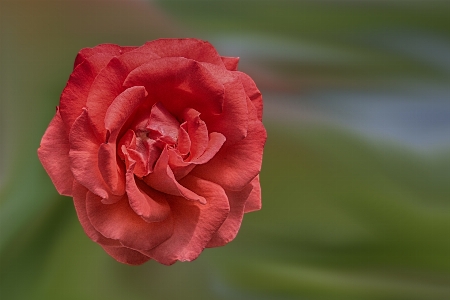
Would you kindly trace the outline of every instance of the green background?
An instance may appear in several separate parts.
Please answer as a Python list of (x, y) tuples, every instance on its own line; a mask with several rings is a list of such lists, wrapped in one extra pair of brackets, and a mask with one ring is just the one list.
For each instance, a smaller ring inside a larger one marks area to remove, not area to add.
[[(1, 0), (0, 9), (0, 299), (382, 299), (450, 299), (450, 60), (449, 1), (242, 1), (222, 0), (134, 1), (45, 1)], [(261, 177), (264, 209), (246, 215), (237, 238), (225, 247), (208, 249), (195, 261), (166, 267), (152, 261), (138, 267), (123, 265), (110, 258), (100, 247), (88, 239), (79, 224), (70, 198), (59, 196), (37, 158), (36, 151), (71, 71), (78, 49), (108, 42), (124, 45), (139, 45), (159, 37), (194, 37), (210, 40), (222, 55), (241, 56), (240, 69), (253, 77), (263, 94), (266, 103), (264, 119), (268, 134)]]

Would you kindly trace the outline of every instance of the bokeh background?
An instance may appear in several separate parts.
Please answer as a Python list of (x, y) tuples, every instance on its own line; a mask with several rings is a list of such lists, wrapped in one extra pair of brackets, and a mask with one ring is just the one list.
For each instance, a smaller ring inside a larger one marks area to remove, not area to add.
[[(450, 299), (450, 1), (399, 1), (190, 0), (104, 0), (76, 1), (0, 0), (0, 299), (369, 299)], [(53, 115), (79, 49), (107, 42), (125, 45), (137, 45), (161, 37), (196, 37), (211, 41), (222, 55), (241, 57), (240, 69), (253, 77), (263, 94), (265, 102), (264, 120), (268, 134), (262, 173), (263, 210), (246, 215), (237, 239), (225, 247), (206, 250), (196, 261), (165, 267), (151, 261), (137, 268), (117, 263), (86, 237), (79, 224), (70, 198), (59, 196), (39, 162), (36, 153), (41, 138)]]

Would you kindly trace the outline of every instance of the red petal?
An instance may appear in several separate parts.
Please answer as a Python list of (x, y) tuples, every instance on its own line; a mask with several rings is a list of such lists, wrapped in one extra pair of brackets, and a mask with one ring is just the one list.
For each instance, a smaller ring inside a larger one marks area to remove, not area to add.
[(208, 243), (207, 247), (217, 247), (222, 246), (228, 243), (233, 240), (236, 236), (238, 232), (241, 225), (244, 213), (244, 208), (247, 200), (252, 190), (252, 185), (248, 184), (242, 191), (226, 191), (227, 196), (230, 204), (230, 212), (227, 217), (227, 218), (217, 232), (213, 236), (209, 243)]
[(102, 246), (105, 251), (116, 260), (119, 262), (131, 265), (140, 265), (146, 262), (151, 259), (151, 258), (135, 250), (128, 248), (121, 246), (123, 247), (114, 247)]
[(118, 161), (116, 153), (116, 147), (115, 143), (110, 143), (106, 144), (102, 143), (98, 150), (98, 167), (103, 179), (108, 187), (114, 195), (123, 195), (125, 192), (125, 174), (123, 162)]
[(209, 142), (208, 131), (205, 122), (200, 119), (200, 113), (194, 109), (188, 108), (184, 113), (184, 117), (187, 122), (187, 131), (189, 135), (191, 143), (190, 154), (190, 160), (194, 160), (203, 154), (207, 147)]
[(226, 57), (222, 56), (221, 58), (227, 70), (232, 71), (236, 71), (238, 66), (239, 58), (240, 57)]
[(61, 195), (72, 196), (72, 187), (74, 178), (70, 169), (70, 163), (69, 154), (70, 146), (68, 137), (58, 108), (55, 116), (50, 123), (42, 139), (38, 152), (38, 156), (45, 170), (46, 170), (57, 190)]
[(173, 173), (168, 164), (169, 157), (167, 148), (164, 148), (162, 153), (155, 166), (154, 172), (149, 174), (148, 176), (144, 177), (144, 181), (151, 187), (161, 192), (176, 196), (180, 196), (190, 200), (198, 201), (203, 204), (207, 202), (204, 197), (200, 196), (178, 183)]
[(119, 201), (113, 204), (103, 204), (100, 198), (92, 193), (88, 191), (86, 202), (87, 215), (94, 228), (107, 238), (118, 240), (125, 246), (137, 250), (148, 250), (157, 246), (166, 240), (172, 235), (173, 229), (173, 218), (170, 216), (162, 222), (157, 222), (149, 223), (145, 221), (132, 210), (126, 195)]
[(125, 90), (123, 83), (129, 72), (137, 67), (154, 59), (160, 57), (150, 52), (142, 52), (140, 47), (134, 50), (117, 57), (112, 58), (109, 62), (107, 66), (104, 67), (92, 83), (89, 94), (86, 101), (86, 106), (89, 110), (89, 114), (92, 118), (92, 122), (94, 129), (102, 135), (100, 136), (105, 136), (106, 132), (104, 125), (104, 121), (107, 110), (116, 97)]
[(159, 222), (164, 220), (170, 215), (170, 208), (164, 195), (154, 190), (145, 184), (140, 180), (136, 180), (133, 173), (134, 167), (134, 163), (132, 163), (126, 175), (127, 181), (127, 193), (129, 202), (131, 207), (137, 215), (141, 216), (146, 222)]
[(220, 133), (214, 132), (212, 132), (211, 134), (210, 132), (208, 144), (206, 149), (202, 155), (192, 161), (192, 163), (198, 164), (202, 164), (206, 163), (215, 156), (217, 152), (221, 149), (222, 145), (225, 143), (226, 139), (224, 135)]
[(110, 131), (109, 143), (116, 143), (116, 140), (122, 128), (128, 119), (145, 100), (147, 96), (147, 92), (143, 86), (135, 86), (127, 89), (117, 96), (108, 108), (106, 112), (104, 124), (106, 129)]
[(78, 218), (82, 227), (89, 238), (95, 242), (100, 244), (103, 246), (122, 246), (117, 240), (109, 239), (105, 237), (96, 230), (92, 225), (87, 215), (86, 206), (86, 199), (88, 190), (83, 186), (78, 183), (79, 182), (74, 181), (73, 190), (73, 198), (74, 204)]
[(192, 108), (200, 112), (202, 116), (207, 114), (213, 116), (222, 112), (223, 96), (224, 92), (222, 84), (214, 77), (198, 62), (181, 57), (172, 57), (154, 60), (149, 63), (144, 64), (131, 71), (123, 84), (126, 87), (141, 85), (145, 86), (152, 103), (160, 102), (172, 115), (181, 117), (186, 107)]
[(69, 153), (71, 169), (74, 177), (79, 183), (86, 187), (92, 192), (104, 199), (108, 199), (111, 201), (117, 201), (118, 199), (109, 194), (109, 192), (98, 167), (98, 153), (101, 142), (97, 138), (92, 129), (86, 110), (83, 110), (83, 112), (73, 125), (69, 136), (70, 144), (70, 151)]
[(60, 104), (61, 116), (65, 124), (67, 132), (69, 132), (71, 127), (82, 111), (86, 104), (90, 88), (98, 73), (106, 66), (113, 56), (106, 54), (99, 53), (92, 56), (87, 60), (77, 66), (71, 74), (66, 86), (62, 93), (60, 100)]
[(228, 190), (242, 190), (254, 178), (258, 175), (261, 169), (263, 149), (267, 136), (267, 134), (262, 123), (257, 119), (255, 110), (248, 99), (251, 112), (248, 130), (248, 134), (246, 138), (230, 146), (224, 145), (216, 155), (207, 163), (202, 165), (198, 165), (191, 174), (216, 183)]
[(244, 212), (246, 213), (255, 211), (260, 210), (262, 206), (261, 199), (261, 188), (260, 184), (259, 175), (253, 179), (251, 183), (250, 183), (253, 187), (252, 191), (248, 198), (246, 203), (245, 204), (245, 208)]
[(158, 102), (153, 105), (148, 123), (146, 128), (153, 131), (157, 132), (162, 136), (163, 140), (167, 143), (175, 144), (177, 140), (179, 127), (180, 125), (173, 115), (170, 114), (167, 110), (161, 103)]
[(173, 235), (166, 241), (154, 249), (143, 253), (162, 263), (168, 265), (172, 264), (177, 261), (191, 261), (197, 258), (206, 246), (212, 236), (222, 224), (228, 215), (230, 209), (227, 197), (223, 189), (219, 186), (213, 183), (192, 176), (188, 176), (182, 180), (182, 184), (194, 191), (201, 194), (208, 200), (207, 204), (202, 205), (197, 202), (185, 201), (181, 198), (177, 198), (173, 197), (169, 203), (172, 210), (175, 223)]
[(259, 90), (253, 80), (246, 74), (242, 72), (236, 72), (239, 76), (244, 88), (247, 95), (252, 102), (256, 109), (258, 118), (261, 122), (262, 121), (263, 111), (263, 101), (262, 96)]
[(224, 65), (220, 56), (217, 52), (215, 48), (208, 42), (196, 39), (191, 38), (187, 39), (161, 39), (153, 41), (147, 43), (142, 47), (150, 50), (155, 53), (161, 57), (183, 57), (197, 61), (201, 62), (205, 62), (217, 65), (223, 67)]
[(210, 75), (219, 80), (222, 84), (224, 88), (224, 96), (222, 112), (218, 115), (214, 115), (202, 113), (202, 119), (207, 124), (209, 132), (221, 132), (227, 139), (226, 144), (230, 145), (243, 139), (247, 135), (248, 117), (249, 114), (246, 99), (247, 97), (239, 77), (234, 73), (210, 64), (202, 64), (210, 73)]
[(122, 54), (130, 51), (137, 48), (138, 47), (122, 47), (118, 45), (112, 44), (101, 44), (92, 48), (87, 48), (81, 49), (77, 56), (75, 60), (74, 67), (74, 68), (89, 58), (97, 54), (106, 54), (110, 56), (118, 56)]

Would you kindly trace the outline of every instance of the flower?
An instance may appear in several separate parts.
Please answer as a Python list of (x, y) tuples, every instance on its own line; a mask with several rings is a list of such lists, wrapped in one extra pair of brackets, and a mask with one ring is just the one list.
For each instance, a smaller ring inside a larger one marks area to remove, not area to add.
[(237, 71), (238, 58), (220, 56), (211, 44), (197, 39), (161, 39), (146, 43), (140, 47), (123, 47), (111, 44), (104, 44), (91, 48), (82, 49), (76, 57), (74, 69), (62, 94), (56, 113), (42, 139), (38, 153), (39, 158), (59, 193), (72, 197), (79, 220), (88, 237), (102, 246), (105, 251), (119, 262), (138, 265), (152, 259), (167, 265), (180, 261), (195, 260), (205, 248), (222, 246), (234, 239), (239, 229), (244, 213), (261, 209), (261, 196), (259, 178), (266, 135), (262, 121), (262, 96), (249, 75)]

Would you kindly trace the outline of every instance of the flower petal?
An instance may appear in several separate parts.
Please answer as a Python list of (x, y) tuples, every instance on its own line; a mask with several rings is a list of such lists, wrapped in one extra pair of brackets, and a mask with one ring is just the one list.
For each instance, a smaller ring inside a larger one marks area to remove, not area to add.
[(95, 229), (91, 223), (87, 215), (86, 206), (86, 199), (88, 190), (83, 186), (76, 181), (74, 181), (73, 190), (73, 198), (74, 204), (78, 218), (83, 229), (88, 237), (95, 242), (103, 246), (121, 246), (120, 242), (116, 240), (106, 238)]
[(173, 173), (168, 164), (169, 157), (167, 147), (162, 152), (160, 157), (156, 163), (155, 168), (153, 173), (148, 174), (148, 176), (144, 177), (144, 181), (151, 187), (161, 192), (166, 193), (170, 195), (179, 196), (183, 197), (189, 200), (199, 201), (200, 203), (205, 204), (206, 200), (204, 197), (200, 196), (178, 183)]
[(86, 105), (88, 96), (92, 83), (100, 71), (106, 66), (113, 56), (108, 54), (99, 53), (94, 55), (93, 55), (76, 67), (70, 76), (66, 86), (61, 94), (60, 103), (61, 116), (65, 124), (67, 132), (69, 132), (71, 127)]
[(145, 100), (147, 96), (147, 92), (143, 86), (135, 86), (127, 89), (117, 96), (108, 108), (106, 112), (105, 119), (105, 128), (111, 133), (107, 142), (115, 143), (120, 132), (125, 123)]
[(105, 136), (106, 132), (104, 125), (104, 121), (107, 110), (116, 97), (125, 90), (123, 83), (129, 72), (139, 66), (154, 59), (159, 58), (160, 57), (150, 52), (141, 52), (139, 47), (118, 57), (113, 57), (95, 78), (90, 88), (86, 103), (90, 116), (92, 116), (92, 124), (94, 128), (101, 136)]
[(246, 74), (242, 72), (236, 72), (238, 75), (242, 83), (246, 93), (249, 98), (252, 102), (256, 109), (258, 118), (261, 122), (262, 121), (263, 109), (263, 101), (261, 93), (252, 79)]
[(68, 137), (58, 108), (57, 111), (44, 134), (38, 150), (38, 156), (44, 168), (49, 175), (58, 192), (62, 195), (72, 196), (72, 187), (74, 178), (70, 169), (70, 161), (69, 156), (70, 146)]
[(98, 196), (89, 191), (87, 194), (86, 205), (87, 214), (90, 221), (94, 228), (107, 238), (118, 240), (125, 246), (137, 250), (148, 250), (157, 246), (169, 238), (173, 232), (173, 219), (171, 215), (162, 222), (154, 222), (150, 223), (145, 221), (132, 210), (126, 195), (119, 201), (113, 204), (103, 204)]
[(104, 143), (99, 146), (98, 152), (98, 168), (101, 174), (104, 181), (111, 192), (115, 195), (123, 195), (125, 192), (125, 175), (124, 166), (123, 162), (118, 160), (116, 153), (116, 147), (115, 143), (110, 143), (106, 144)]
[(114, 56), (118, 56), (137, 48), (138, 47), (131, 47), (127, 46), (123, 47), (115, 44), (101, 44), (91, 48), (85, 48), (81, 49), (76, 57), (74, 65), (74, 68), (96, 54), (106, 54), (112, 57)]
[(70, 146), (70, 150), (69, 154), (71, 170), (75, 179), (81, 184), (86, 187), (92, 192), (107, 201), (112, 202), (119, 200), (111, 194), (106, 184), (98, 167), (98, 153), (101, 141), (99, 141), (90, 124), (90, 121), (85, 108), (80, 116), (73, 125), (69, 135)]
[(149, 63), (143, 64), (130, 72), (122, 86), (129, 87), (143, 84), (148, 92), (151, 103), (160, 102), (173, 116), (181, 116), (186, 107), (190, 107), (200, 112), (201, 114), (216, 115), (222, 112), (224, 89), (223, 85), (205, 68), (198, 62), (182, 57), (170, 57), (153, 60)]
[(180, 125), (174, 116), (170, 114), (164, 106), (160, 102), (156, 102), (153, 106), (151, 110), (150, 117), (147, 124), (146, 128), (155, 132), (159, 134), (164, 142), (172, 144), (175, 144), (177, 140), (179, 127)]
[(227, 70), (232, 71), (236, 71), (238, 66), (239, 58), (240, 57), (228, 57), (222, 56), (221, 58)]
[(140, 180), (137, 181), (133, 173), (134, 167), (134, 163), (131, 163), (126, 175), (127, 185), (127, 194), (130, 205), (134, 212), (148, 222), (159, 222), (164, 220), (170, 215), (170, 208), (164, 195), (154, 190), (145, 184)]
[(125, 247), (102, 246), (105, 251), (116, 260), (119, 262), (131, 265), (140, 265), (146, 262), (151, 259), (151, 258), (135, 250)]
[(143, 47), (152, 51), (161, 57), (183, 57), (197, 61), (209, 63), (223, 67), (224, 65), (220, 56), (214, 46), (208, 42), (196, 39), (190, 38), (188, 39), (160, 39), (146, 43)]
[(175, 222), (173, 235), (166, 241), (152, 250), (142, 252), (163, 264), (168, 265), (172, 264), (177, 261), (191, 261), (197, 258), (206, 246), (213, 235), (225, 220), (230, 210), (227, 196), (224, 191), (219, 185), (191, 176), (187, 176), (182, 180), (182, 184), (195, 192), (202, 194), (208, 201), (204, 206), (197, 202), (185, 201), (181, 198), (174, 197), (169, 201)]
[(261, 188), (260, 184), (259, 175), (253, 179), (251, 183), (250, 183), (253, 187), (252, 191), (248, 198), (246, 203), (245, 204), (245, 208), (244, 212), (246, 213), (255, 211), (260, 210), (262, 206), (261, 199)]
[(267, 136), (267, 134), (262, 123), (257, 118), (255, 109), (249, 99), (248, 101), (249, 108), (251, 112), (248, 130), (248, 134), (246, 138), (232, 145), (228, 145), (224, 144), (218, 153), (207, 163), (202, 165), (198, 165), (191, 173), (196, 176), (216, 183), (228, 190), (232, 190), (237, 191), (241, 190), (249, 183), (260, 173), (261, 169), (263, 149)]
[(245, 204), (252, 191), (252, 185), (250, 184), (240, 191), (226, 191), (227, 198), (230, 204), (230, 212), (227, 217), (227, 218), (218, 230), (213, 236), (207, 245), (207, 247), (217, 247), (222, 246), (228, 243), (233, 240), (236, 236), (238, 232), (241, 225), (244, 214), (244, 210)]
[(191, 142), (190, 153), (190, 160), (194, 160), (203, 154), (206, 149), (208, 145), (209, 139), (208, 134), (208, 130), (205, 122), (200, 119), (200, 113), (194, 109), (190, 108), (185, 110), (183, 115), (187, 123), (187, 130)]

